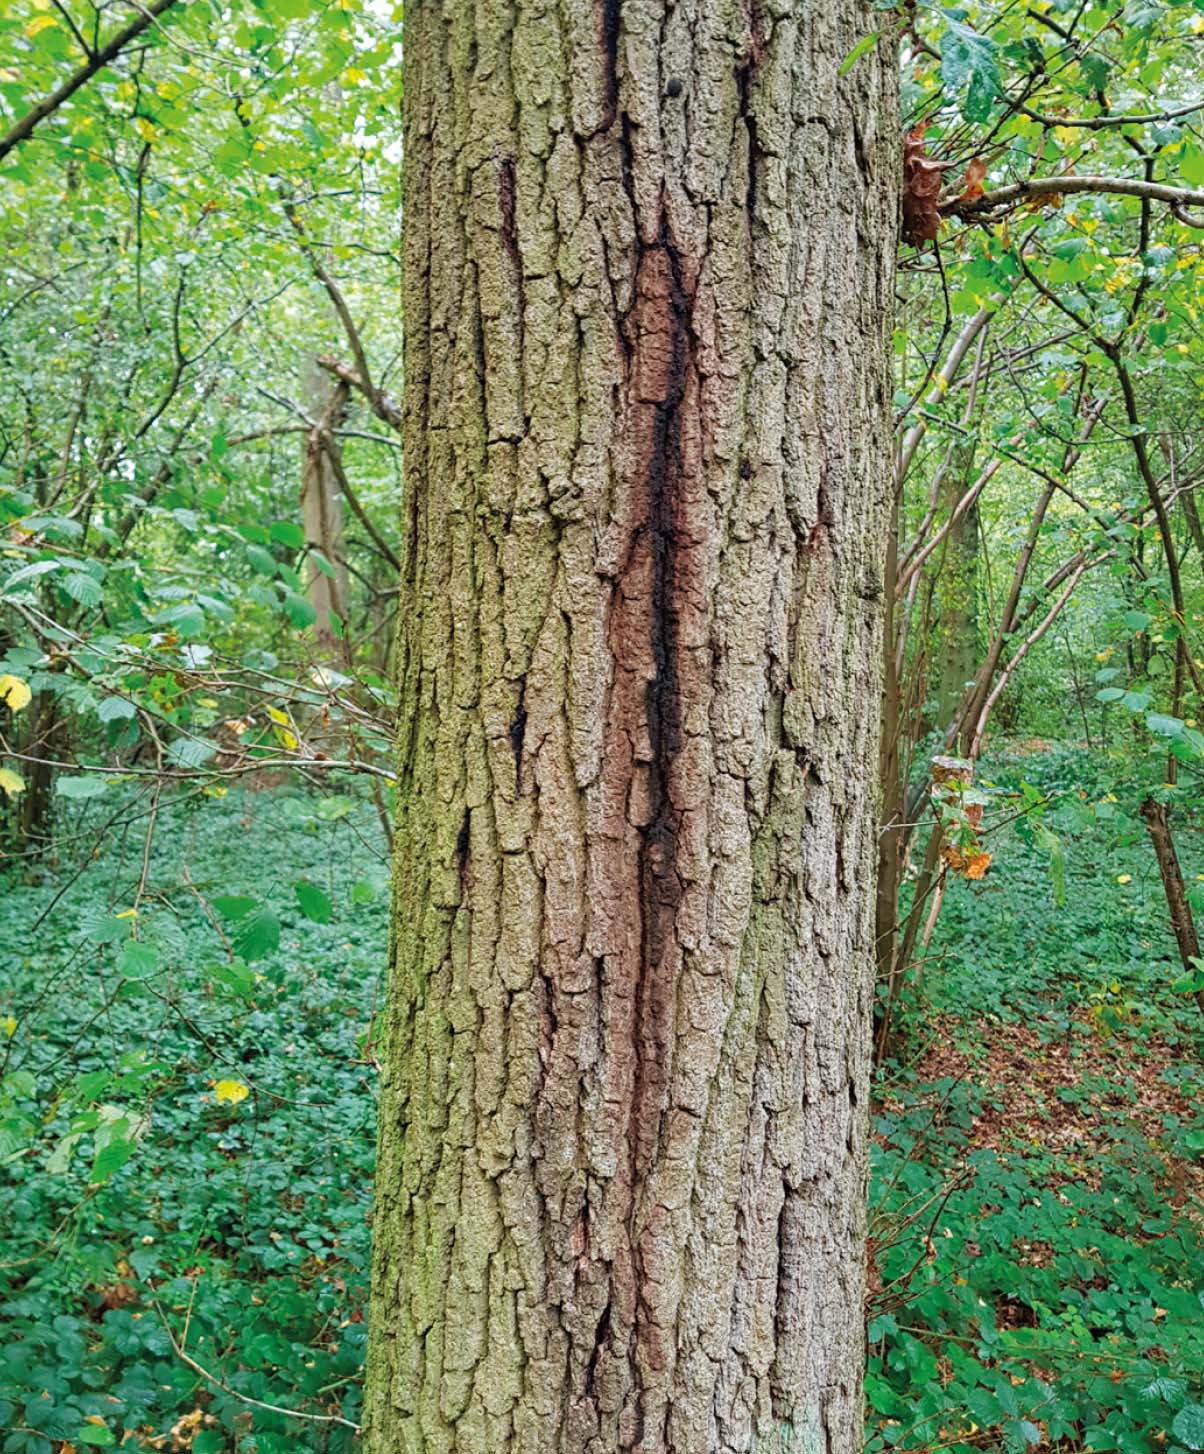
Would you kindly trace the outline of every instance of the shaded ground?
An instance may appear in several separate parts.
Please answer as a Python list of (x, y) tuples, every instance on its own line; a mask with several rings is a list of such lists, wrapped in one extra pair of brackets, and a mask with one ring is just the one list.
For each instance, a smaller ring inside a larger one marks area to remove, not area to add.
[[(345, 1424), (303, 1422), (248, 1407), (247, 1397), (354, 1423), (358, 1415), (375, 1102), (367, 1035), (385, 956), (387, 898), (373, 811), (352, 799), (274, 789), (163, 811), (136, 933), (158, 956), (144, 979), (120, 969), (142, 859), (144, 818), (132, 818), (77, 881), (70, 860), (0, 883), (0, 1156), (0, 1454), (73, 1454), (92, 1446), (212, 1454), (351, 1454), (357, 1443)], [(1046, 859), (1007, 829), (992, 840), (993, 866), (983, 882), (954, 884), (911, 1017), (908, 1060), (883, 1076), (876, 1111), (871, 1223), (874, 1253), (867, 1411), (868, 1452), (1114, 1451), (1118, 1454), (1197, 1454), (1204, 1442), (1204, 1270), (1204, 1096), (1197, 1011), (1168, 990), (1174, 971), (1156, 876), (1139, 838), (1129, 842), (1078, 815), (1050, 821), (1067, 842), (1068, 894), (1057, 904)], [(129, 1155), (95, 1185), (97, 1147), (114, 1108), (134, 1126)], [(62, 889), (44, 924), (30, 927)]]

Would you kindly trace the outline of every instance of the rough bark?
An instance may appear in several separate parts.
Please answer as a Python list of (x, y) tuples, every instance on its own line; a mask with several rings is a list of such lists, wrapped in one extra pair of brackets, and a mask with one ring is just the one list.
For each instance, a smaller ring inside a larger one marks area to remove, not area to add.
[(731, 0), (531, 0), (476, 6), (411, 0), (406, 9), (406, 494), (399, 659), (401, 715), (394, 938), (384, 1040), (366, 1435), (369, 1454), (661, 1454), (853, 1450), (859, 1447), (875, 769), (890, 393), (887, 362), (899, 160), (893, 54), (885, 42), (841, 78), (840, 61), (881, 19), (859, 0), (806, 8)]

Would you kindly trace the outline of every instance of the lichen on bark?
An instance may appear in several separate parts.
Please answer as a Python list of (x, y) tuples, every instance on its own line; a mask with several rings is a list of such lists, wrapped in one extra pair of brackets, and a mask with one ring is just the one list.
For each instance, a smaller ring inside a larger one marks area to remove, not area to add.
[(394, 934), (384, 1042), (366, 1432), (369, 1454), (746, 1454), (753, 1449), (851, 1451), (859, 1445), (874, 763), (889, 394), (887, 347), (897, 206), (897, 105), (888, 44), (839, 76), (841, 61), (875, 22), (862, 0), (803, 9), (777, 0), (522, 0), (476, 5), (409, 0), (406, 19), (405, 434), (407, 468)]

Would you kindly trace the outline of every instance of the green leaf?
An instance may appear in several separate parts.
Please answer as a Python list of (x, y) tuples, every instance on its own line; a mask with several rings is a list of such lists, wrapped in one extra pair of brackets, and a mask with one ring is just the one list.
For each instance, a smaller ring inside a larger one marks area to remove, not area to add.
[(321, 889), (307, 880), (302, 880), (294, 884), (294, 891), (302, 912), (310, 920), (317, 923), (329, 923), (333, 916), (333, 907), (331, 901)]
[(119, 918), (113, 914), (93, 911), (82, 916), (79, 922), (79, 931), (85, 938), (98, 943), (115, 943), (129, 937), (131, 930), (130, 919)]
[(1168, 737), (1176, 737), (1182, 734), (1185, 728), (1185, 723), (1180, 719), (1164, 714), (1152, 712), (1146, 715), (1146, 725), (1149, 731), (1155, 734)]
[(158, 951), (151, 946), (131, 939), (124, 947), (118, 959), (117, 969), (123, 978), (131, 980), (143, 980), (154, 974), (158, 966)]
[(881, 35), (881, 31), (875, 31), (868, 34), (858, 41), (845, 57), (839, 68), (839, 75), (843, 77), (848, 74), (859, 59), (875, 47)]
[(160, 613), (155, 619), (156, 625), (174, 627), (179, 636), (192, 639), (200, 636), (204, 630), (205, 619), (203, 610), (194, 603), (180, 603)]
[(316, 610), (306, 598), (292, 591), (285, 591), (283, 598), (283, 609), (293, 626), (299, 629), (304, 629), (312, 625), (316, 618)]
[(297, 523), (290, 521), (277, 521), (270, 524), (269, 531), (271, 538), (292, 549), (301, 549), (305, 544), (305, 536), (303, 530)]
[(947, 95), (951, 98), (961, 97), (960, 108), (966, 121), (983, 122), (989, 117), (1000, 86), (995, 42), (989, 37), (981, 35), (946, 12), (948, 29), (941, 42), (941, 79)]
[(102, 587), (94, 577), (82, 572), (72, 572), (60, 578), (58, 584), (69, 596), (80, 604), (89, 607), (99, 605), (103, 597)]
[(243, 959), (236, 957), (229, 963), (216, 962), (207, 966), (205, 971), (214, 983), (219, 985), (241, 998), (250, 1000), (253, 996), (255, 987), (255, 976)]
[(269, 576), (275, 576), (277, 569), (277, 562), (270, 552), (261, 546), (249, 543), (245, 548), (247, 557), (253, 567), (257, 572)]
[(214, 897), (211, 901), (213, 905), (223, 917), (232, 920), (238, 920), (257, 907), (258, 901), (254, 898), (246, 896), (224, 895)]
[(121, 697), (112, 696), (102, 700), (97, 709), (98, 718), (103, 723), (129, 719), (135, 717), (137, 709), (133, 702)]
[(95, 1156), (89, 1176), (89, 1182), (96, 1184), (107, 1182), (115, 1172), (129, 1160), (135, 1149), (135, 1141), (131, 1138), (119, 1138), (115, 1137), (100, 1149)]
[(198, 768), (215, 755), (218, 750), (218, 745), (208, 739), (196, 737), (178, 737), (170, 745), (166, 754), (167, 759), (175, 765), (187, 769)]
[(58, 795), (71, 800), (83, 800), (95, 798), (105, 794), (109, 786), (103, 778), (96, 776), (69, 776), (56, 778), (55, 791)]
[(1175, 1438), (1188, 1449), (1194, 1451), (1204, 1450), (1204, 1405), (1196, 1404), (1187, 1404), (1177, 1414), (1171, 1426), (1171, 1431)]
[(76, 1437), (76, 1442), (95, 1447), (114, 1447), (117, 1441), (114, 1432), (105, 1425), (85, 1424), (80, 1429)]
[(274, 952), (279, 947), (281, 922), (270, 911), (261, 908), (239, 921), (233, 937), (235, 951), (247, 962), (252, 962)]

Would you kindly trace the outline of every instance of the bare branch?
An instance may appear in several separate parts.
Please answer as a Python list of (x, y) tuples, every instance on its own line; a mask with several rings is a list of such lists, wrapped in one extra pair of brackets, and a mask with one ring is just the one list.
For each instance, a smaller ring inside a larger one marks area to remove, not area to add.
[(973, 199), (954, 197), (941, 204), (940, 211), (943, 216), (954, 216), (967, 221), (993, 215), (1027, 200), (1081, 193), (1123, 195), (1166, 203), (1180, 220), (1192, 226), (1204, 226), (1204, 219), (1194, 219), (1185, 209), (1204, 208), (1204, 192), (1141, 179), (1092, 175), (1066, 175), (1053, 177), (1032, 178), (1003, 186)]
[(399, 405), (380, 391), (374, 389), (370, 382), (366, 383), (361, 372), (329, 355), (318, 357), (316, 361), (320, 367), (364, 395), (377, 415), (393, 429), (400, 431), (402, 427), (402, 412)]

